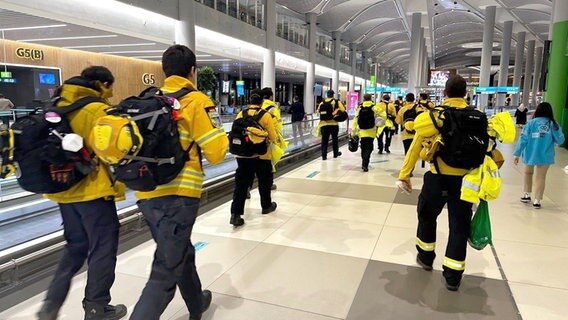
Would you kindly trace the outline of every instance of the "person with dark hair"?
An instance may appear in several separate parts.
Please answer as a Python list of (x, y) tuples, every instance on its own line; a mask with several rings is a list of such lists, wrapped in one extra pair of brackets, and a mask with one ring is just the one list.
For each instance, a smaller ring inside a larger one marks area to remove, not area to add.
[(433, 110), (434, 108), (435, 107), (433, 102), (428, 99), (428, 94), (426, 93), (420, 93), (419, 96), (420, 98), (418, 103), (426, 110)]
[(293, 136), (296, 141), (300, 140), (302, 147), (305, 146), (303, 134), (302, 122), (305, 116), (305, 111), (303, 103), (300, 100), (298, 96), (295, 96), (293, 104), (291, 105), (290, 112), (292, 115), (291, 119), (293, 132)]
[[(259, 190), (262, 210), (262, 214), (268, 214), (276, 210), (277, 204), (271, 200), (271, 187), (273, 184), (273, 178), (271, 158), (272, 158), (271, 148), (269, 146), (265, 154), (256, 154), (250, 157), (240, 156), (234, 155), (237, 160), (238, 167), (235, 174), (235, 185), (231, 207), (231, 215), (230, 222), (235, 228), (244, 225), (244, 208), (248, 190), (255, 176), (258, 178)], [(272, 116), (265, 110), (261, 108), (263, 101), (262, 92), (257, 89), (251, 91), (250, 100), (250, 105), (244, 110), (237, 115), (236, 119), (241, 119), (246, 115), (253, 117), (258, 117), (258, 123), (266, 133), (267, 144), (274, 143), (277, 138), (277, 132), (275, 128)]]
[[(115, 268), (117, 259), (118, 239), (120, 226), (114, 199), (124, 198), (124, 185), (112, 181), (108, 172), (109, 168), (103, 162), (99, 161), (96, 169), (85, 178), (68, 190), (59, 193), (43, 195), (49, 199), (58, 203), (63, 222), (64, 237), (66, 241), (64, 251), (46, 295), (45, 300), (38, 314), (39, 320), (55, 320), (67, 296), (73, 277), (82, 267), (87, 260), (87, 281), (83, 303), (85, 314), (85, 320), (103, 320), (120, 319), (127, 314), (127, 308), (121, 304), (114, 306), (110, 305), (111, 298), (110, 291), (115, 279)], [(105, 109), (110, 107), (106, 99), (112, 96), (112, 86), (114, 78), (110, 70), (100, 65), (84, 69), (81, 76), (73, 77), (65, 81), (58, 91), (59, 98), (56, 102), (56, 107), (65, 108), (86, 97), (95, 97), (98, 101), (89, 103), (80, 109), (69, 114), (68, 119), (73, 132), (82, 137), (87, 149), (93, 151), (88, 137), (97, 120), (106, 115)]]
[[(14, 108), (14, 104), (1, 93), (0, 94), (0, 112), (7, 112), (11, 111), (12, 108)], [(12, 116), (8, 115), (2, 115), (1, 117), (0, 115), (0, 119), (5, 126), (9, 126), (9, 122)]]
[(405, 100), (406, 100), (403, 106), (398, 113), (396, 118), (396, 122), (401, 125), (402, 135), (402, 140), (404, 148), (405, 154), (406, 155), (409, 149), (414, 137), (415, 132), (414, 127), (414, 121), (417, 116), (423, 112), (427, 110), (421, 106), (417, 103), (415, 103), (415, 97), (413, 93), (407, 93)]
[[(430, 171), (424, 175), (424, 181), (417, 205), (418, 221), (416, 245), (417, 253), (416, 261), (424, 270), (431, 271), (435, 256), (437, 218), (447, 204), (449, 220), (449, 237), (443, 262), (443, 275), (447, 290), (455, 291), (459, 288), (465, 267), (466, 253), (472, 215), (472, 203), (461, 200), (461, 191), (463, 178), (471, 170), (453, 167), (447, 164), (439, 157), (433, 157), (430, 164)], [(420, 124), (421, 132), (429, 132), (429, 136), (415, 135), (412, 141), (399, 174), (399, 185), (402, 190), (412, 191), (411, 174), (425, 145), (431, 145), (440, 134), (439, 129), (446, 120), (440, 112), (425, 112), (417, 116), (416, 123)], [(450, 107), (458, 109), (465, 109), (468, 105), (464, 98), (466, 94), (466, 82), (463, 77), (456, 75), (447, 80), (444, 92), (447, 98), (442, 102), (442, 107)]]
[(330, 135), (332, 139), (333, 155), (335, 159), (343, 154), (339, 150), (338, 138), (339, 128), (338, 122), (333, 119), (336, 112), (345, 112), (345, 108), (342, 103), (334, 98), (334, 91), (330, 89), (327, 93), (327, 98), (319, 104), (317, 111), (320, 116), (319, 126), (322, 138), (321, 143), (322, 160), (327, 160), (327, 152)]
[[(390, 96), (385, 94), (382, 98), (382, 100), (377, 106), (381, 111), (385, 112), (386, 116), (385, 127), (382, 131), (377, 137), (378, 153), (381, 154), (383, 153), (383, 148), (386, 153), (390, 153), (390, 147), (392, 138), (395, 128), (394, 124), (396, 120), (396, 110), (394, 104), (390, 102)], [(384, 144), (383, 141), (383, 136), (384, 138)]]
[(376, 119), (380, 117), (383, 113), (382, 121), (386, 120), (386, 112), (382, 110), (377, 106), (373, 104), (371, 94), (364, 94), (363, 101), (358, 107), (352, 125), (352, 130), (353, 134), (359, 137), (361, 149), (362, 167), (362, 172), (368, 172), (370, 159), (373, 149), (373, 142), (377, 133), (377, 128), (380, 124), (376, 123)]
[(181, 146), (189, 153), (183, 170), (170, 183), (160, 185), (153, 191), (136, 193), (138, 205), (144, 216), (156, 243), (156, 249), (149, 279), (132, 313), (131, 320), (158, 320), (174, 296), (178, 287), (190, 314), (189, 320), (200, 320), (212, 302), (212, 293), (208, 290), (203, 290), (195, 263), (195, 249), (191, 241), (192, 231), (198, 212), (204, 178), (204, 174), (201, 162), (202, 155), (210, 165), (218, 164), (224, 160), (228, 146), (228, 138), (222, 126), (212, 119), (218, 118), (216, 106), (212, 99), (196, 89), (196, 58), (192, 50), (182, 44), (169, 47), (163, 54), (162, 65), (166, 78), (160, 91), (167, 93), (174, 93), (186, 88), (190, 92), (179, 99), (180, 110), (177, 121)]
[[(395, 98), (393, 104), (394, 105), (396, 113), (394, 114), (398, 115), (398, 113), (403, 106), (404, 102), (403, 103), (403, 98), (402, 96), (398, 96), (396, 100)], [(395, 129), (394, 134), (398, 134), (400, 125), (396, 122), (396, 118), (395, 117), (394, 123)]]
[(527, 119), (528, 109), (522, 102), (516, 110), (514, 116), (516, 119), (516, 124), (517, 126), (522, 128), (527, 122)]
[(564, 135), (559, 125), (554, 119), (552, 106), (547, 102), (543, 102), (538, 105), (533, 117), (524, 128), (514, 151), (514, 163), (517, 165), (521, 156), (525, 165), (524, 186), (524, 193), (521, 198), (521, 202), (526, 203), (530, 203), (533, 186), (533, 174), (535, 182), (535, 189), (533, 207), (540, 210), (546, 182), (546, 176), (550, 165), (554, 164), (555, 152), (554, 148), (555, 144), (562, 144), (565, 139)]

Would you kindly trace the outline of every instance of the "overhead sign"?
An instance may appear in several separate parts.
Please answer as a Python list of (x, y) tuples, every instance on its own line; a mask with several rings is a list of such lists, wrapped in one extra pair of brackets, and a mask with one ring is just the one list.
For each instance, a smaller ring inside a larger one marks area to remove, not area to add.
[(370, 85), (371, 87), (375, 87), (376, 81), (376, 77), (373, 75), (371, 75), (370, 78)]
[(225, 79), (222, 83), (222, 93), (230, 93), (230, 81), (225, 81)]
[(12, 78), (12, 73), (7, 71), (5, 72), (0, 72), (0, 78)]
[(240, 80), (238, 80), (236, 81), (237, 91), (237, 95), (239, 96), (243, 96), (244, 94), (244, 81)]
[(481, 86), (476, 88), (476, 93), (481, 94), (493, 94), (497, 93), (497, 87), (483, 87)]
[(379, 89), (377, 89), (383, 92), (401, 92), (401, 88), (399, 87), (384, 87)]
[(375, 91), (375, 87), (373, 86), (369, 87), (366, 87), (365, 89), (365, 93), (373, 93), (374, 95)]
[(17, 83), (17, 80), (14, 78), (0, 78), (0, 83), (8, 83), (13, 84)]
[(497, 90), (498, 93), (517, 94), (520, 93), (520, 87), (518, 86), (515, 86), (511, 87), (498, 87)]
[(22, 47), (18, 47), (15, 52), (17, 57), (23, 59), (27, 59), (35, 61), (36, 60), (43, 60), (44, 58), (44, 54), (42, 50), (38, 49), (26, 48)]

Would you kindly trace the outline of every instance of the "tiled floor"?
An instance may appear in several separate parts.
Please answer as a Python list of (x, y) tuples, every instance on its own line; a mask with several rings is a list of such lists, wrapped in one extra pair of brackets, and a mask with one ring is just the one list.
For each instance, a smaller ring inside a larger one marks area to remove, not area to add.
[[(557, 164), (549, 173), (545, 200), (540, 212), (518, 202), (523, 168), (511, 165), (511, 146), (501, 147), (509, 161), (502, 170), (504, 181), (502, 197), (490, 203), (495, 250), (488, 248), (482, 251), (468, 250), (466, 275), (459, 293), (446, 291), (441, 281), (441, 258), (436, 259), (434, 272), (427, 272), (414, 265), (417, 190), (410, 195), (401, 194), (395, 187), (397, 171), (402, 161), (402, 147), (399, 139), (395, 137), (391, 155), (373, 155), (370, 173), (361, 173), (359, 153), (353, 154), (344, 149), (342, 158), (313, 161), (277, 179), (278, 190), (272, 194), (279, 207), (273, 214), (262, 216), (257, 192), (247, 204), (244, 227), (236, 229), (229, 225), (229, 204), (224, 204), (199, 217), (191, 240), (200, 248), (197, 254), (198, 267), (203, 286), (214, 292), (213, 304), (203, 320), (319, 320), (346, 319), (350, 320), (399, 319), (490, 319), (508, 320), (566, 319), (568, 295), (568, 274), (564, 271), (568, 258), (568, 174), (562, 169), (568, 162), (568, 151), (558, 150)], [(151, 241), (119, 256), (116, 283), (112, 290), (113, 302), (133, 307), (148, 277), (154, 246)], [(59, 319), (81, 319), (82, 313), (80, 305), (85, 277), (82, 273), (77, 278)], [(42, 299), (40, 295), (0, 314), (0, 319), (18, 320), (32, 319)], [(184, 320), (189, 317), (180, 295), (176, 295), (161, 319)], [(444, 210), (438, 221), (438, 256), (442, 257), (447, 238), (447, 214)], [(418, 163), (413, 181), (415, 189), (420, 189), (424, 170)]]

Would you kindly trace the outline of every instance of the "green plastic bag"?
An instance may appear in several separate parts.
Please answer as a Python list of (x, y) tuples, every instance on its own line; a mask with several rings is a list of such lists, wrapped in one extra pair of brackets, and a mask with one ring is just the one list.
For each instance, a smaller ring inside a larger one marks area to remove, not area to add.
[(471, 228), (469, 237), (468, 241), (471, 247), (477, 250), (482, 250), (488, 245), (492, 245), (492, 239), (491, 226), (489, 214), (488, 203), (485, 201), (481, 200), (478, 206), (474, 216), (471, 222)]

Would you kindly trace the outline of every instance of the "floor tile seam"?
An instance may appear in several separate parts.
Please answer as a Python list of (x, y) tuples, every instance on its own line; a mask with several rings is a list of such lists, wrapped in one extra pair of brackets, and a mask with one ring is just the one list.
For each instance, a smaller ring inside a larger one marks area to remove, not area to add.
[(220, 295), (235, 298), (241, 299), (258, 303), (266, 305), (273, 306), (286, 309), (293, 310), (300, 312), (329, 318), (332, 319), (343, 320), (346, 318), (338, 318), (334, 316), (319, 313), (315, 312), (291, 307), (265, 301), (264, 301), (248, 298), (241, 296), (231, 294), (219, 292), (213, 290), (211, 291), (215, 293), (215, 295)]
[[(179, 319), (178, 314), (185, 309), (189, 316), (189, 309), (188, 311), (187, 306), (183, 305), (185, 306), (180, 306), (179, 310), (175, 311), (172, 316), (167, 319), (170, 320), (174, 320)], [(125, 317), (124, 319), (126, 319)]]
[(288, 245), (267, 242), (263, 242), (262, 244), (275, 246), (292, 249), (298, 250), (302, 250), (312, 252), (331, 255), (336, 256), (347, 258), (355, 259), (363, 261), (367, 261), (367, 262), (371, 260), (370, 258), (355, 256), (351, 255), (325, 251), (310, 248), (306, 248)]
[(301, 213), (299, 211), (298, 214), (293, 217), (299, 218), (303, 218), (315, 221), (325, 221), (346, 222), (351, 222), (363, 224), (367, 224), (377, 226), (382, 226), (385, 224), (383, 223), (379, 223), (359, 221), (345, 219), (333, 217), (317, 216), (299, 214)]
[[(115, 274), (120, 274), (126, 276), (133, 277), (146, 281), (150, 280), (149, 279), (149, 275), (147, 276), (141, 277), (143, 276), (138, 275), (115, 270)], [(84, 272), (75, 276), (79, 276), (84, 274), (82, 273), (86, 273), (87, 271)]]
[(531, 283), (521, 281), (507, 280), (508, 283), (513, 284), (517, 284), (536, 287), (542, 288), (559, 290), (564, 291), (567, 293), (568, 293), (568, 287), (559, 287), (544, 285), (543, 284)]
[(501, 274), (502, 280), (506, 281), (505, 282), (506, 287), (508, 291), (513, 304), (518, 316), (519, 320), (523, 320), (523, 318), (517, 302), (514, 295), (511, 287), (510, 286), (509, 282), (502, 264), (499, 258), (494, 244), (491, 244), (490, 247), (494, 257), (496, 263)]
[(394, 205), (392, 202), (388, 212), (383, 225), (382, 226), (376, 241), (373, 248), (369, 261), (371, 261), (373, 256), (374, 256), (376, 250), (380, 239), (383, 231), (384, 231), (386, 224), (390, 215), (392, 209)]
[(238, 259), (233, 263), (223, 272), (216, 277), (206, 288), (210, 288), (226, 274), (242, 261), (254, 251), (261, 245), (264, 243), (262, 242), (257, 242), (253, 247), (240, 258)]

